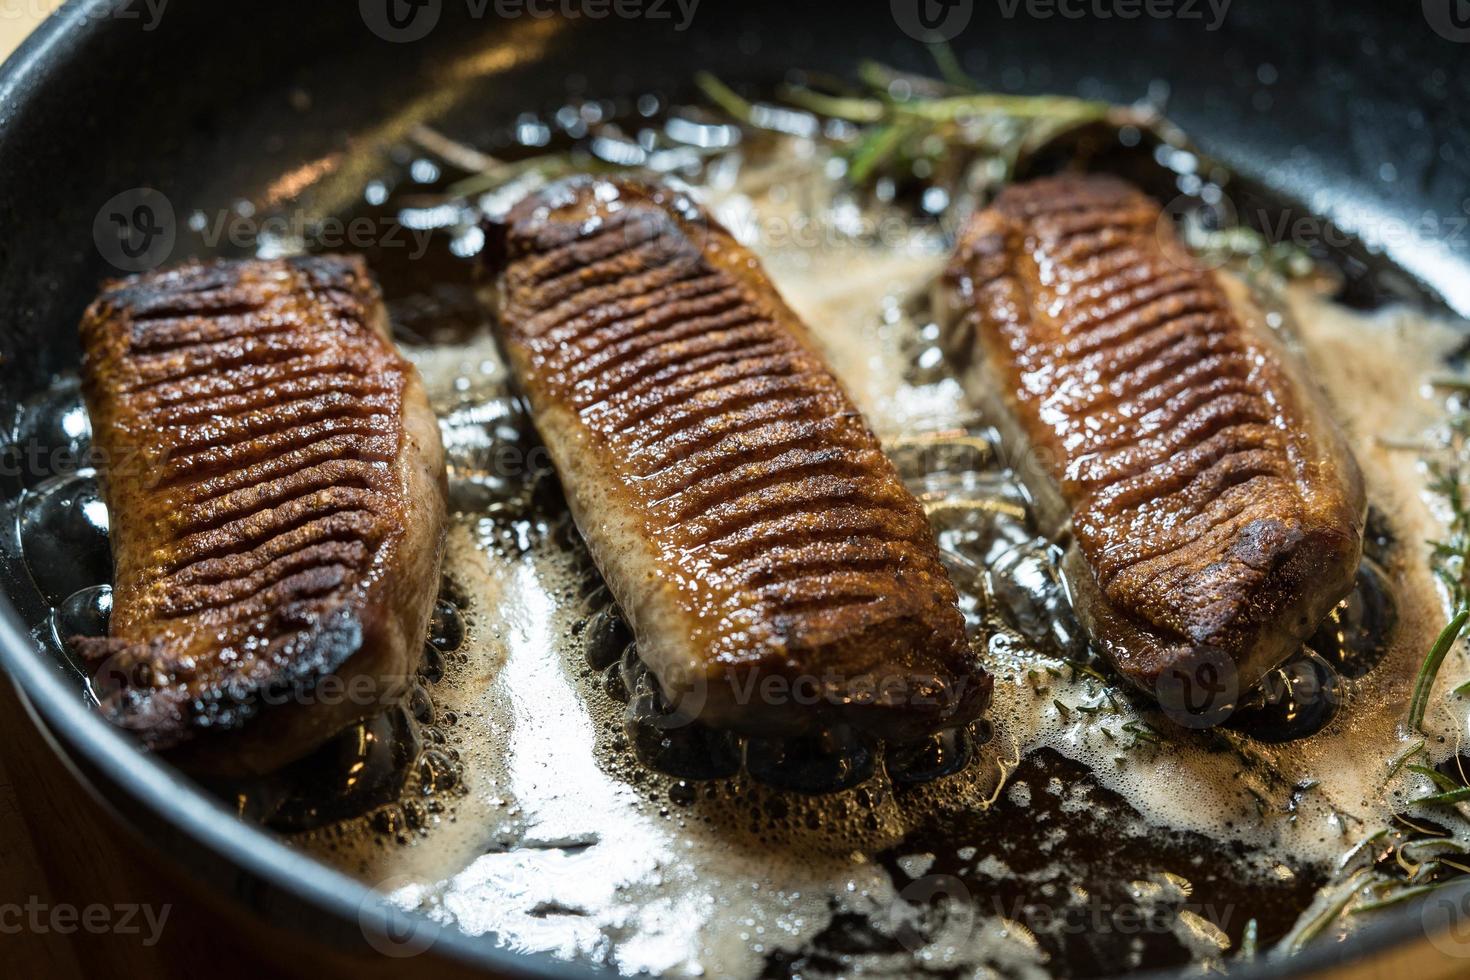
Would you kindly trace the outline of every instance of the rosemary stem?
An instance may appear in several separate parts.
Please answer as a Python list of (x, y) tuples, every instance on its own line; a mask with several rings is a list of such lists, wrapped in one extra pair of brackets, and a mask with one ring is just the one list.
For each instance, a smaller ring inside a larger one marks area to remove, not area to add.
[(805, 87), (795, 86), (784, 86), (777, 91), (782, 99), (814, 113), (855, 122), (872, 123), (881, 121), (886, 115), (885, 105), (880, 100), (826, 95)]
[(704, 95), (723, 110), (742, 122), (749, 123), (752, 117), (752, 105), (710, 72), (700, 71), (694, 75), (694, 82)]

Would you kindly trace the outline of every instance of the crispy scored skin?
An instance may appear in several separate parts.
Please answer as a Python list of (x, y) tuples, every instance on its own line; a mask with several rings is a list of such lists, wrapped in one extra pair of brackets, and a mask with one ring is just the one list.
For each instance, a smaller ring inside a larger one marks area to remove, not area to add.
[(197, 263), (108, 284), (83, 318), (84, 388), (104, 468), (115, 568), (114, 605), (108, 638), (77, 641), (94, 668), (107, 716), (183, 765), (223, 774), (269, 771), (301, 755), (344, 727), (389, 705), (404, 691), (420, 656), (437, 586), (444, 531), (444, 466), (438, 430), (416, 372), (391, 345), (380, 294), (360, 258), (314, 257), (287, 260)]
[(1074, 540), (1067, 571), (1079, 617), (1122, 674), (1152, 694), (1164, 671), (1224, 655), (1234, 665), (1242, 692), (1294, 652), (1352, 585), (1361, 554), (1365, 501), (1360, 470), (1315, 387), (1303, 379), (1245, 291), (1200, 265), (1179, 242), (1155, 203), (1127, 184), (1107, 177), (1058, 177), (1010, 187), (971, 222), (957, 248), (943, 286), (951, 317), (945, 345), (972, 373), (970, 389), (998, 395), (1004, 416), (1034, 452), (1022, 469), (1056, 527), (1070, 515)]
[(555, 186), (518, 204), (503, 224), (496, 300), (501, 341), (563, 482), (573, 516), (635, 634), (640, 652), (679, 714), (719, 727), (755, 734), (797, 734), (844, 722), (885, 737), (907, 739), (974, 719), (988, 703), (991, 682), (970, 651), (956, 599), (925, 516), (795, 316), (780, 298), (751, 254), (676, 189), (627, 181), (579, 178)]

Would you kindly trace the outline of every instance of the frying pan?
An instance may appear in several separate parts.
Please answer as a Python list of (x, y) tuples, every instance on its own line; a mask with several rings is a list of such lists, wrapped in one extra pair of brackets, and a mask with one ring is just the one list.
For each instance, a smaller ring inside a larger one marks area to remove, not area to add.
[[(1418, 283), (1411, 292), (1470, 315), (1470, 12), (1462, 0), (1405, 3), (1255, 0), (1154, 4), (956, 0), (892, 0), (890, 4), (695, 3), (612, 4), (403, 0), (348, 3), (73, 0), (51, 17), (0, 69), (0, 420), (78, 359), (75, 324), (101, 279), (119, 272), (93, 242), (98, 210), (118, 193), (155, 187), (183, 216), (267, 197), (337, 151), (391, 140), (413, 121), (427, 121), (473, 145), (489, 146), (521, 110), (555, 108), (569, 95), (688, 94), (691, 74), (705, 68), (731, 82), (772, 83), (794, 68), (847, 72), (863, 56), (918, 70), (930, 68), (917, 23), (949, 33), (967, 71), (993, 89), (1073, 93), (1125, 102), (1167, 91), (1169, 114), (1208, 152), (1231, 168), (1302, 202), (1384, 251)], [(371, 955), (389, 934), (429, 949), (401, 966), (421, 970), (577, 977), (592, 970), (534, 955), (521, 955), (394, 913), (364, 886), (243, 824), (179, 773), (136, 751), (88, 709), (76, 685), (34, 637), (45, 611), (5, 529), (0, 540), (0, 662), (69, 771), (209, 891), (258, 918), (350, 955)], [(1427, 919), (1412, 903), (1383, 916), (1347, 942), (1320, 944), (1295, 959), (1240, 966), (1241, 977), (1290, 976), (1388, 955), (1425, 940)], [(176, 260), (198, 250), (180, 234), (169, 257)], [(1384, 228), (1422, 230), (1386, 237)]]

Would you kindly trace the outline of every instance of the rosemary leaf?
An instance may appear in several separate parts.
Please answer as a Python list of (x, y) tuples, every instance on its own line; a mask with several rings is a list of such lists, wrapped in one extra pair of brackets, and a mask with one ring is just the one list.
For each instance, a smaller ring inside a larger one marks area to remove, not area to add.
[(1410, 771), (1417, 773), (1430, 779), (1441, 791), (1452, 792), (1463, 788), (1447, 776), (1429, 767), (1416, 764), (1412, 764), (1405, 767)]
[(1452, 883), (1458, 879), (1451, 879), (1445, 881), (1424, 885), (1401, 888), (1391, 893), (1387, 897), (1374, 901), (1359, 903), (1347, 911), (1352, 914), (1372, 911), (1395, 905), (1407, 900), (1436, 890)]
[(874, 123), (882, 121), (888, 113), (881, 100), (827, 95), (803, 86), (782, 86), (777, 93), (785, 101), (816, 114), (853, 122)]
[(1418, 739), (1395, 756), (1390, 762), (1386, 778), (1391, 779), (1404, 765), (1407, 761), (1425, 749), (1426, 742), (1422, 739)]
[(1243, 960), (1254, 960), (1257, 954), (1258, 938), (1258, 923), (1255, 917), (1248, 920), (1243, 933), (1239, 950), (1238, 957)]
[(1339, 894), (1331, 899), (1325, 908), (1314, 918), (1300, 928), (1290, 943), (1288, 949), (1293, 954), (1298, 952), (1319, 935), (1341, 914), (1356, 894), (1370, 870), (1365, 868), (1356, 872), (1346, 880), (1340, 888)]
[(894, 155), (907, 134), (907, 128), (894, 124), (879, 127), (870, 131), (861, 138), (850, 158), (849, 175), (852, 181), (857, 184), (864, 184), (875, 170)]
[(941, 77), (949, 84), (958, 89), (970, 92), (978, 91), (980, 86), (965, 73), (952, 47), (946, 41), (929, 44), (929, 50), (940, 72)]
[(1374, 845), (1388, 836), (1390, 832), (1387, 828), (1381, 828), (1352, 847), (1338, 862), (1337, 869), (1339, 873), (1345, 871), (1359, 857), (1372, 849)]
[(1464, 802), (1470, 801), (1470, 787), (1459, 787), (1453, 790), (1416, 799), (1412, 802), (1422, 805), (1452, 805)]
[(1470, 616), (1470, 609), (1462, 608), (1444, 628), (1427, 654), (1417, 676), (1415, 688), (1410, 704), (1407, 726), (1410, 731), (1419, 730), (1434, 682), (1444, 659), (1464, 628)]

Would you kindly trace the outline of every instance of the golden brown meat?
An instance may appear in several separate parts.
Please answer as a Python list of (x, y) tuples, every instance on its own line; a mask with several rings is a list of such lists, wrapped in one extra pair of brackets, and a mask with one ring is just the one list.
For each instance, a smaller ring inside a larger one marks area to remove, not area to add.
[(110, 638), (80, 641), (83, 652), (97, 667), (104, 712), (155, 750), (169, 750), (178, 762), (222, 773), (268, 771), (303, 754), (350, 723), (383, 710), (405, 690), (419, 659), (437, 586), (444, 518), (443, 462), (438, 429), (415, 371), (390, 342), (380, 296), (361, 259), (327, 257), (191, 265), (111, 283), (83, 319), (84, 387), (99, 448), (105, 455), (104, 489), (110, 513), (115, 579)]
[(990, 683), (969, 649), (955, 596), (923, 513), (799, 323), (748, 252), (676, 189), (581, 177), (521, 202), (504, 226), (497, 302), (502, 343), (559, 473), (575, 519), (636, 636), (640, 653), (680, 714), (746, 733), (801, 733), (842, 721), (887, 737), (907, 738), (974, 719), (988, 702)]
[(970, 390), (998, 395), (1010, 424), (1033, 454), (1019, 465), (1057, 528), (1070, 516), (1075, 545), (1067, 569), (1079, 617), (1122, 674), (1152, 693), (1165, 670), (1225, 655), (1243, 691), (1293, 652), (1352, 586), (1361, 551), (1365, 503), (1360, 471), (1314, 386), (1303, 380), (1248, 296), (1193, 260), (1150, 199), (1118, 180), (1100, 177), (1063, 177), (1010, 187), (965, 230), (945, 282), (952, 319), (946, 346), (971, 371)]

